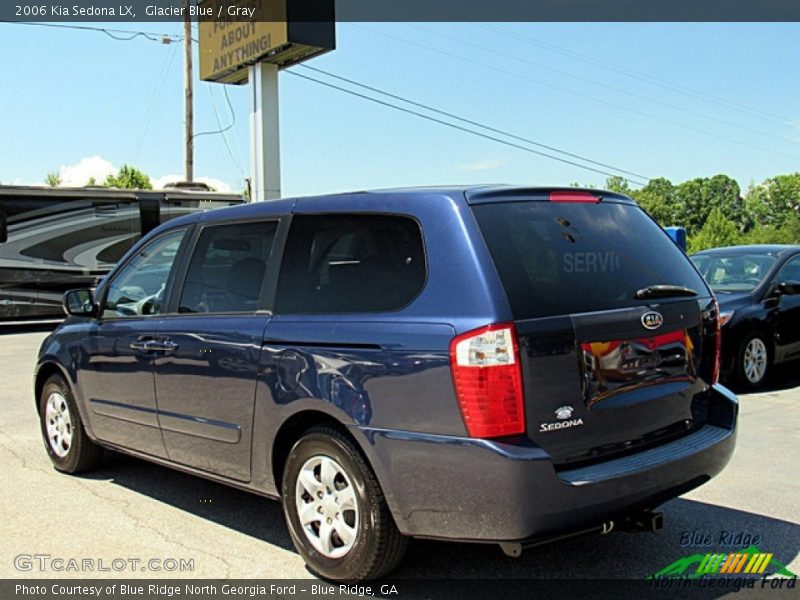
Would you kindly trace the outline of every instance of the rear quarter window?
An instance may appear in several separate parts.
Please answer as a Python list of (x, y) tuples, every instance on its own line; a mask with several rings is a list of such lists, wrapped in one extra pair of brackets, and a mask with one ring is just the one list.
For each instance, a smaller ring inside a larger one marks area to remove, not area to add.
[(620, 308), (646, 304), (646, 300), (634, 300), (635, 291), (651, 285), (668, 284), (689, 287), (702, 296), (709, 293), (705, 283), (687, 258), (661, 228), (652, 221), (638, 206), (610, 201), (586, 204), (530, 201), (526, 202), (488, 203), (473, 206), (473, 211), (506, 291), (515, 320)]
[(426, 267), (422, 235), (419, 224), (413, 218), (391, 215), (297, 215), (293, 218), (280, 271), (276, 309), (280, 313), (339, 313), (384, 312), (399, 310), (411, 302), (422, 291), (426, 278)]

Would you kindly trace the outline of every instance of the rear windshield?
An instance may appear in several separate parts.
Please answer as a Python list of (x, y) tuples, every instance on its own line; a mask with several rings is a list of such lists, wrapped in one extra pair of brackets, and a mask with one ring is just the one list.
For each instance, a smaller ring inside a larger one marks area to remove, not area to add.
[[(654, 285), (675, 285), (689, 287), (703, 297), (709, 293), (705, 283), (690, 262), (674, 243), (638, 206), (610, 201), (593, 204), (531, 201), (527, 202), (489, 203), (474, 206), (473, 210), (508, 296), (515, 320), (613, 309), (647, 304), (648, 300), (635, 300), (637, 290)], [(650, 303), (669, 299), (655, 299)]]

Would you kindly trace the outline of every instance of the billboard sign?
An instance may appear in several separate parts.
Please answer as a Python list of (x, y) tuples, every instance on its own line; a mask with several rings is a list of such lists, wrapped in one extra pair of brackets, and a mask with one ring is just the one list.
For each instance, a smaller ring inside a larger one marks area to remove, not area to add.
[(284, 68), (335, 48), (334, 0), (321, 0), (329, 4), (329, 10), (321, 12), (319, 1), (315, 2), (314, 9), (315, 18), (322, 14), (331, 18), (325, 21), (309, 21), (303, 11), (303, 0), (244, 0), (233, 4), (225, 0), (200, 0), (199, 44), (200, 76), (202, 80), (238, 84), (247, 82), (247, 67), (261, 61), (270, 62)]

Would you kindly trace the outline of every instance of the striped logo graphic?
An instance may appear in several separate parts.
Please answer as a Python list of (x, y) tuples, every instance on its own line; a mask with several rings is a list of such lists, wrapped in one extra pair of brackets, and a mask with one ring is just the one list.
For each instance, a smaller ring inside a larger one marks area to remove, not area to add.
[(717, 575), (721, 576), (740, 575), (775, 575), (791, 578), (796, 578), (796, 574), (789, 570), (785, 565), (775, 558), (773, 553), (763, 552), (756, 546), (753, 545), (731, 553), (699, 553), (686, 556), (675, 561), (646, 579), (677, 578), (692, 579)]
[(741, 552), (727, 554), (706, 554), (704, 559), (697, 568), (697, 573), (702, 575), (713, 574), (760, 574), (765, 572), (773, 557), (773, 553), (755, 553), (749, 554)]

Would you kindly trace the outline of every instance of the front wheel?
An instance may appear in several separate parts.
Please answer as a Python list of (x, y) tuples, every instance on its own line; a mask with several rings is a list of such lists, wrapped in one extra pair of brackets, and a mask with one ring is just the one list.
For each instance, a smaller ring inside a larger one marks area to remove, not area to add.
[(740, 383), (750, 389), (756, 389), (762, 387), (766, 382), (772, 363), (770, 347), (768, 340), (762, 332), (755, 331), (746, 335), (740, 345), (736, 359), (736, 375)]
[(69, 385), (60, 375), (53, 375), (44, 384), (39, 401), (39, 410), (42, 436), (51, 461), (57, 470), (68, 473), (76, 473), (93, 468), (101, 459), (103, 450), (92, 442), (86, 434)]
[(345, 581), (367, 580), (385, 575), (399, 563), (406, 549), (407, 540), (397, 529), (375, 476), (351, 440), (337, 430), (327, 427), (316, 427), (307, 431), (292, 448), (286, 461), (282, 481), (282, 499), (285, 518), (295, 546), (312, 571), (327, 579)]

